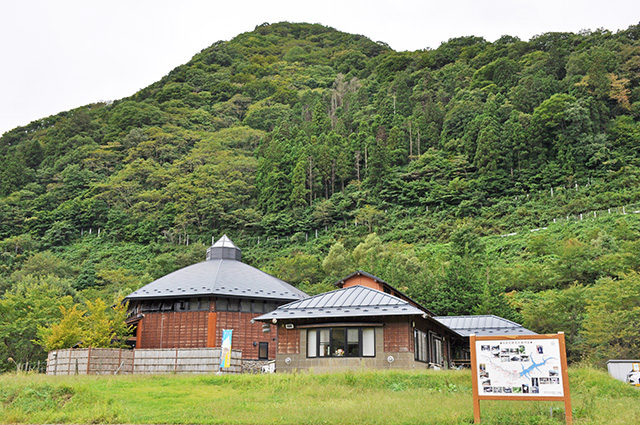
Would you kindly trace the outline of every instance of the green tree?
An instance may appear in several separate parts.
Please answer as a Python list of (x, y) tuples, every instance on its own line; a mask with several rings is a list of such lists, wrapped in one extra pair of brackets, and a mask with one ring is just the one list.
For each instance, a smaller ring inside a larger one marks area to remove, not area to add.
[(588, 291), (589, 300), (586, 310), (586, 317), (583, 323), (583, 344), (585, 356), (593, 362), (602, 365), (609, 359), (633, 358), (640, 349), (640, 275), (635, 272), (631, 272), (618, 279), (607, 277), (600, 280)]
[(520, 312), (522, 317), (524, 326), (536, 332), (543, 334), (554, 334), (558, 332), (565, 332), (568, 361), (575, 362), (581, 360), (582, 340), (581, 334), (583, 323), (587, 315), (587, 305), (589, 293), (586, 287), (579, 285), (574, 285), (566, 289), (560, 290), (553, 289), (526, 295), (526, 301), (524, 301)]
[(27, 276), (10, 288), (0, 300), (0, 355), (3, 360), (0, 364), (0, 370), (6, 370), (10, 366), (4, 359), (11, 358), (17, 363), (24, 363), (44, 362), (46, 354), (40, 346), (34, 343), (38, 335), (38, 329), (49, 326), (58, 321), (61, 316), (60, 306), (70, 309), (73, 302), (72, 296), (74, 292), (71, 288), (69, 281), (54, 276), (48, 275), (41, 277)]
[(295, 286), (298, 286), (304, 283), (313, 285), (321, 280), (321, 264), (319, 260), (316, 256), (299, 252), (295, 252), (286, 257), (279, 257), (276, 261), (271, 271), (277, 277)]
[(50, 351), (70, 348), (82, 342), (82, 324), (85, 312), (84, 310), (79, 310), (76, 303), (70, 309), (64, 306), (60, 306), (61, 319), (59, 323), (49, 326), (40, 326), (38, 329), (38, 338), (35, 342), (42, 346), (45, 351)]
[(351, 273), (355, 271), (351, 254), (347, 251), (342, 243), (338, 241), (332, 245), (327, 255), (322, 263), (322, 267), (326, 275), (330, 277), (332, 281), (337, 281), (337, 280), (347, 276)]
[(368, 204), (363, 207), (358, 209), (355, 216), (357, 221), (360, 223), (366, 224), (370, 233), (373, 229), (374, 225), (383, 217), (383, 212)]

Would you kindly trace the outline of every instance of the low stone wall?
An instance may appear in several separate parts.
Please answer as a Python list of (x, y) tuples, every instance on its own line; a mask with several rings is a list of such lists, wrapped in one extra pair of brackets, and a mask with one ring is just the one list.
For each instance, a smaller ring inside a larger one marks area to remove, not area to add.
[(275, 373), (275, 360), (243, 360), (242, 365), (242, 373), (252, 373), (256, 374), (261, 373)]
[(134, 350), (122, 349), (106, 349), (89, 348), (85, 349), (70, 349), (53, 351), (48, 354), (47, 365), (47, 375), (123, 374), (193, 373), (242, 373), (242, 352), (238, 350), (231, 350), (231, 366), (220, 370), (220, 348), (172, 349), (138, 349)]

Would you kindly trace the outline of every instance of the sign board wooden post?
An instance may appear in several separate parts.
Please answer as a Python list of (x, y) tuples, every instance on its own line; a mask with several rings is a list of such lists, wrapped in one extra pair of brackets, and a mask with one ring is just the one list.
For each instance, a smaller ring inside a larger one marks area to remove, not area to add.
[(567, 425), (572, 425), (572, 416), (564, 333), (559, 334), (518, 336), (470, 336), (474, 422), (479, 424), (481, 420), (480, 407), (480, 400), (516, 400), (563, 401), (565, 405), (565, 416)]

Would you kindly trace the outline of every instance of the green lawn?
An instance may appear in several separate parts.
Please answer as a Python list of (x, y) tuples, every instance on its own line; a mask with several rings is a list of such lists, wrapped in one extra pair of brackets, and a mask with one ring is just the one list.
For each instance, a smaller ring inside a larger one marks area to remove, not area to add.
[[(210, 375), (100, 376), (56, 377), (8, 374), (0, 376), (0, 423), (68, 423), (79, 424), (102, 423), (151, 424), (383, 424), (467, 424), (473, 422), (470, 371), (429, 371), (425, 372), (365, 372), (326, 374), (290, 374), (222, 376)], [(588, 368), (574, 368), (569, 371), (575, 424), (637, 424), (640, 417), (640, 391), (608, 377), (607, 373)], [(481, 402), (483, 424), (563, 424), (563, 404), (550, 402)]]

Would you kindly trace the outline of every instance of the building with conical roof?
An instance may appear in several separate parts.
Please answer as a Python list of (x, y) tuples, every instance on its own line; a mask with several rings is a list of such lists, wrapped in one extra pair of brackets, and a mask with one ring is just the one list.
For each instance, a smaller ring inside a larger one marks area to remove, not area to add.
[(208, 249), (205, 261), (183, 268), (162, 277), (135, 291), (124, 299), (129, 302), (129, 324), (135, 326), (135, 348), (187, 348), (220, 347), (223, 329), (233, 329), (232, 348), (242, 350), (243, 359), (275, 359), (275, 335), (263, 332), (262, 324), (253, 322), (254, 318), (274, 310), (281, 305), (307, 298), (306, 294), (285, 282), (241, 261), (241, 250), (225, 235)]

